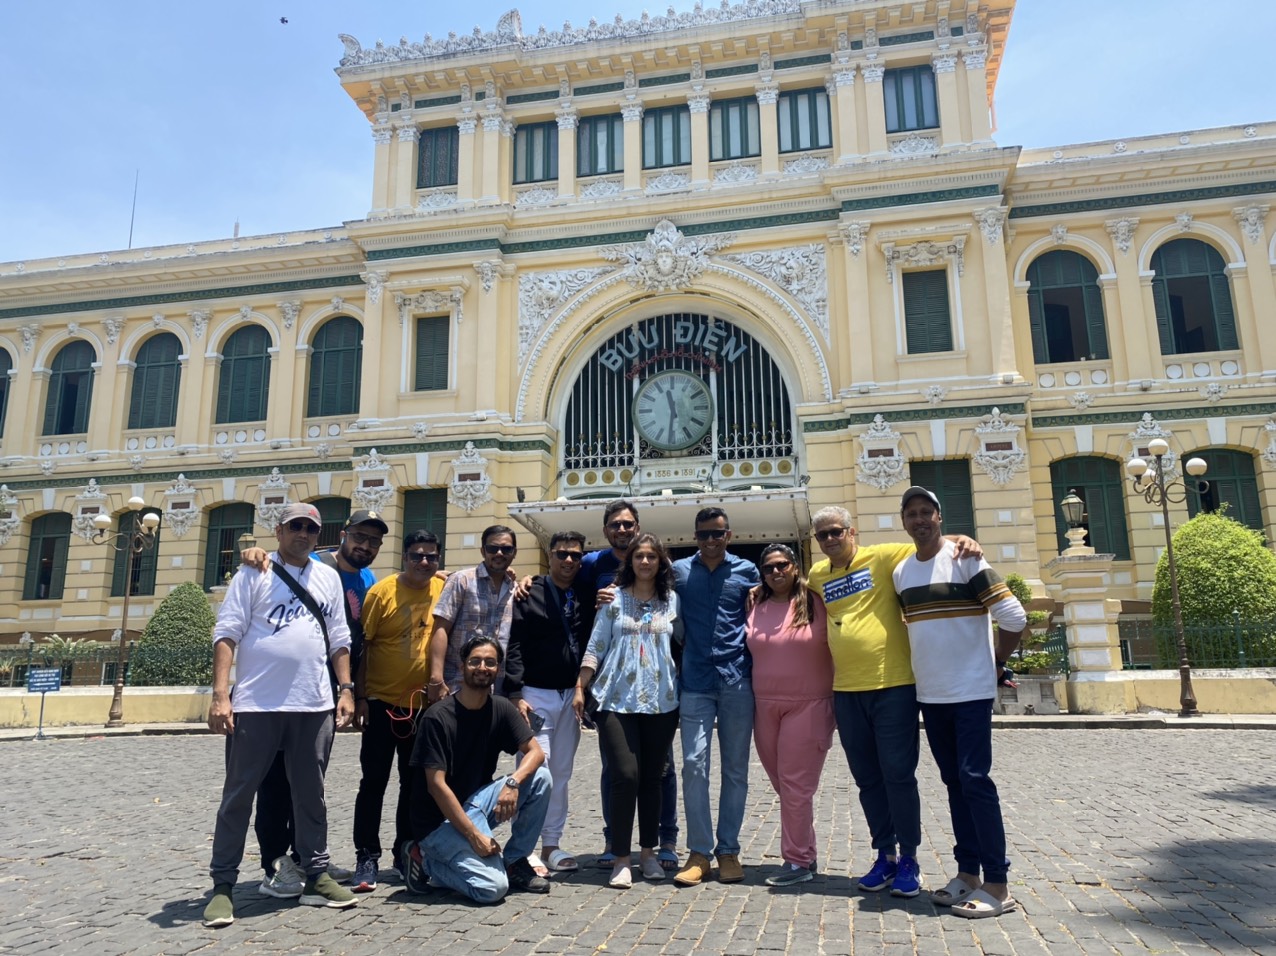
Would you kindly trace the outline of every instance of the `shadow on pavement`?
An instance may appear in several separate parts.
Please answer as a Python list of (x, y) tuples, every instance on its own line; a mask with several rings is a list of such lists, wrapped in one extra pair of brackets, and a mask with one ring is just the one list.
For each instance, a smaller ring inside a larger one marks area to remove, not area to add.
[(1250, 784), (1227, 790), (1214, 791), (1203, 794), (1206, 798), (1226, 801), (1269, 804), (1276, 805), (1276, 785), (1264, 784)]
[[(163, 904), (160, 912), (147, 915), (147, 920), (157, 926), (169, 929), (193, 924), (202, 925), (204, 908), (210, 899), (211, 887), (195, 898), (169, 901)], [(246, 883), (237, 884), (233, 896), (236, 921), (272, 914), (280, 910), (300, 906), (296, 900), (267, 897), (258, 893), (256, 889), (257, 884), (252, 882)]]

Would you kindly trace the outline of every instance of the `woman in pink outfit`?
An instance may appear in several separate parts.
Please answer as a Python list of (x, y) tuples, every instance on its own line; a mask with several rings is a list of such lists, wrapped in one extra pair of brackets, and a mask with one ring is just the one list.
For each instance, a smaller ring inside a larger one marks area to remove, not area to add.
[(811, 880), (817, 857), (812, 804), (835, 728), (832, 682), (833, 666), (827, 640), (826, 613), (821, 599), (809, 591), (795, 553), (785, 545), (775, 544), (764, 549), (759, 564), (762, 577), (748, 621), (747, 644), (753, 658), (753, 688), (755, 700), (754, 738), (759, 757), (781, 801), (781, 850), (785, 862), (779, 873), (765, 880), (770, 886), (787, 886)]

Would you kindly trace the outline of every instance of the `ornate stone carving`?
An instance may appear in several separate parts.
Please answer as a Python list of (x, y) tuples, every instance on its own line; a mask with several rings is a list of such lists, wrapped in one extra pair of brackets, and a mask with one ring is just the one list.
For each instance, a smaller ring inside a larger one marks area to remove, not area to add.
[(642, 103), (636, 102), (623, 103), (621, 107), (622, 118), (624, 122), (637, 122), (642, 119), (644, 108)]
[(144, 467), (145, 461), (145, 457), (140, 454), (130, 455), (128, 459), (131, 467), (136, 471), (140, 471)]
[(936, 406), (943, 402), (947, 394), (947, 388), (934, 384), (927, 387), (923, 393), (928, 403), (933, 406)]
[(1051, 235), (1056, 245), (1066, 243), (1068, 236), (1068, 230), (1065, 224), (1060, 223), (1055, 225), (1051, 228)]
[(774, 250), (720, 256), (724, 262), (732, 262), (766, 277), (800, 303), (827, 341), (829, 335), (828, 298), (825, 247), (821, 244), (811, 244)]
[(598, 253), (606, 260), (621, 263), (621, 276), (636, 288), (654, 292), (686, 289), (704, 271), (709, 261), (709, 256), (728, 246), (735, 238), (733, 234), (691, 237), (684, 236), (670, 220), (660, 221), (644, 242), (605, 246)]
[(759, 173), (754, 165), (738, 161), (734, 161), (713, 171), (713, 182), (719, 184), (731, 184), (748, 183), (756, 181)]
[(322, 460), (328, 459), (333, 452), (333, 446), (329, 443), (320, 443), (312, 447), (316, 456)]
[(491, 500), (491, 480), (486, 471), (488, 462), (475, 447), (473, 441), (467, 441), (461, 453), (451, 462), (452, 474), (449, 486), (448, 499), (449, 503), (469, 513)]
[(779, 87), (774, 84), (765, 84), (755, 87), (755, 93), (759, 106), (774, 106), (778, 102), (779, 94)]
[(375, 125), (371, 129), (373, 139), (376, 146), (382, 146), (389, 145), (392, 139), (393, 133), (393, 128), (388, 125)]
[(882, 415), (877, 414), (861, 438), (861, 450), (856, 462), (857, 481), (870, 485), (884, 492), (904, 478), (908, 460), (901, 455), (900, 448), (901, 436), (891, 428)]
[(844, 242), (848, 250), (854, 257), (858, 257), (861, 252), (871, 226), (870, 222), (856, 221), (842, 223), (839, 228)]
[(1123, 153), (1127, 151), (1128, 147), (1125, 141), (1117, 141), (1113, 146), (1113, 151), (1117, 153)]
[(92, 539), (97, 530), (93, 520), (100, 514), (109, 514), (109, 498), (99, 487), (96, 478), (90, 478), (83, 491), (76, 496), (76, 512), (73, 519), (73, 533), (87, 541)]
[(163, 526), (166, 535), (170, 534), (178, 538), (183, 537), (189, 530), (198, 514), (196, 503), (196, 490), (187, 480), (184, 474), (179, 473), (178, 477), (164, 493), (165, 503), (163, 510)]
[(957, 58), (956, 54), (950, 53), (941, 53), (933, 55), (932, 60), (933, 69), (936, 74), (951, 73), (956, 71)]
[(965, 236), (958, 236), (947, 242), (919, 242), (901, 248), (892, 243), (883, 244), (882, 250), (886, 261), (888, 282), (893, 282), (896, 267), (927, 267), (946, 262), (954, 262), (959, 276), (964, 275), (964, 254)]
[(690, 186), (690, 175), (683, 173), (667, 172), (648, 180), (646, 187), (646, 192), (659, 192), (685, 189)]
[(499, 274), (500, 261), (490, 260), (481, 260), (474, 263), (474, 268), (480, 280), (480, 286), (484, 294), (490, 293), (494, 285), (495, 280)]
[(56, 467), (56, 462), (50, 459), (41, 462), (39, 467), (42, 474), (47, 477), (52, 474)]
[(1240, 226), (1246, 238), (1252, 243), (1261, 243), (1264, 236), (1265, 220), (1269, 211), (1269, 205), (1252, 204), (1248, 206), (1233, 208), (1233, 217)]
[(1276, 468), (1276, 414), (1268, 418), (1270, 419), (1264, 424), (1264, 428), (1268, 436), (1268, 445), (1261, 454), (1263, 461), (1270, 467)]
[(710, 93), (704, 92), (688, 94), (687, 101), (691, 114), (706, 113), (710, 110), (711, 98)]
[(537, 273), (523, 273), (519, 275), (519, 366), (523, 364), (533, 343), (553, 311), (582, 289), (599, 277), (615, 270), (610, 267)]
[(190, 321), (194, 338), (197, 340), (201, 339), (210, 320), (212, 315), (211, 310), (201, 309), (188, 312), (188, 317)]
[(478, 122), (476, 117), (469, 115), (458, 117), (457, 122), (459, 133), (461, 135), (473, 135), (476, 131)]
[(285, 329), (290, 330), (292, 329), (299, 315), (301, 307), (301, 300), (289, 300), (280, 302), (277, 305), (283, 318)]
[(411, 429), (414, 436), (418, 440), (422, 439), (428, 434), (430, 427), (428, 423), (423, 421), (418, 421), (413, 424)]
[(1179, 233), (1185, 233), (1192, 230), (1194, 217), (1190, 213), (1184, 212), (1175, 216), (1175, 221), (1178, 227)]
[(255, 523), (267, 531), (272, 531), (279, 523), (283, 512), (291, 502), (288, 493), (290, 485), (287, 479), (280, 471), (278, 467), (273, 467), (269, 475), (262, 482), (259, 489), (261, 499), (255, 511)]
[(986, 48), (972, 48), (962, 51), (962, 59), (965, 69), (970, 70), (980, 70), (985, 68), (986, 64), (987, 52)]
[(18, 500), (10, 491), (6, 485), (0, 485), (0, 545), (7, 544), (14, 532), (20, 526), (21, 518), (18, 509)]
[(457, 286), (447, 292), (430, 290), (410, 295), (396, 293), (395, 300), (399, 315), (401, 328), (412, 313), (435, 313), (446, 311), (455, 314), (458, 323), (463, 321), (462, 307), (463, 291)]
[(993, 245), (1001, 241), (1003, 234), (1003, 228), (1006, 216), (1006, 210), (999, 208), (986, 208), (971, 214), (978, 224), (987, 243)]
[(359, 509), (375, 511), (382, 511), (395, 494), (395, 488), (390, 479), (390, 464), (379, 456), (375, 448), (371, 448), (369, 454), (356, 460), (353, 466), (359, 483), (351, 495), (352, 502)]
[(593, 199), (613, 197), (623, 192), (623, 183), (614, 179), (599, 179), (587, 183), (580, 191), (581, 199)]
[(401, 126), (397, 130), (397, 138), (400, 143), (412, 143), (418, 138), (419, 132), (415, 124)]
[(39, 337), (42, 333), (42, 328), (39, 323), (34, 322), (18, 327), (22, 342), (24, 353), (30, 353)]
[(785, 161), (783, 168), (783, 175), (802, 175), (821, 171), (829, 168), (830, 162), (826, 157), (809, 155)]
[(903, 155), (914, 155), (935, 152), (938, 148), (938, 142), (932, 137), (911, 134), (890, 144), (889, 150), (892, 154)]
[(1020, 426), (1005, 419), (999, 409), (994, 407), (990, 415), (975, 427), (980, 441), (980, 449), (973, 457), (973, 461), (997, 486), (1008, 485), (1015, 475), (1026, 466), (1026, 454), (1017, 444)]
[(1133, 241), (1135, 231), (1139, 223), (1138, 219), (1134, 217), (1123, 217), (1105, 221), (1105, 229), (1113, 240), (1118, 250), (1123, 254), (1128, 253)]
[[(1144, 413), (1136, 428), (1127, 436), (1131, 446), (1131, 457), (1139, 456), (1141, 449), (1146, 448), (1152, 439), (1158, 438), (1169, 442), (1173, 434), (1162, 427), (1153, 417), (1151, 413)], [(1177, 456), (1171, 447), (1163, 457), (1163, 466), (1167, 482), (1177, 476), (1176, 464)], [(1150, 467), (1154, 465), (1155, 459), (1148, 458)]]
[(1078, 391), (1069, 396), (1068, 400), (1074, 409), (1080, 411), (1089, 407), (1094, 402), (1094, 398), (1090, 393), (1083, 391)]
[(437, 190), (419, 197), (417, 204), (418, 211), (429, 212), (455, 205), (458, 202), (456, 192), (444, 190)]
[(861, 73), (866, 83), (880, 83), (883, 79), (885, 67), (882, 63), (866, 63), (861, 66)]
[(548, 203), (558, 199), (558, 192), (556, 188), (536, 186), (516, 194), (516, 204), (521, 205), (535, 205)]
[(558, 129), (561, 131), (571, 131), (577, 129), (578, 119), (578, 115), (573, 107), (568, 106), (564, 106), (555, 111)]
[(856, 71), (854, 66), (849, 66), (836, 70), (833, 75), (835, 88), (839, 89), (844, 88), (853, 87), (855, 80)]
[(109, 317), (104, 319), (102, 323), (106, 333), (106, 340), (108, 345), (115, 345), (119, 338), (120, 333), (125, 324), (125, 319), (121, 317)]
[(386, 281), (389, 275), (388, 271), (374, 271), (370, 270), (359, 275), (367, 287), (367, 294), (368, 302), (374, 306), (378, 304)]
[(339, 34), (344, 52), (339, 64), (341, 72), (392, 62), (463, 56), (496, 49), (539, 50), (586, 43), (650, 37), (655, 34), (704, 26), (798, 13), (801, 9), (800, 0), (744, 0), (738, 3), (698, 4), (690, 11), (678, 14), (671, 8), (666, 16), (650, 16), (644, 12), (640, 18), (626, 20), (618, 14), (613, 21), (591, 21), (587, 27), (574, 28), (565, 22), (562, 30), (551, 31), (542, 26), (537, 32), (525, 35), (516, 9), (504, 15), (494, 31), (484, 31), (476, 26), (470, 34), (450, 32), (446, 38), (435, 39), (428, 34), (417, 44), (402, 38), (397, 45), (386, 45), (380, 41), (366, 50), (354, 36)]
[(1203, 398), (1212, 403), (1220, 401), (1227, 393), (1228, 389), (1226, 385), (1216, 382), (1211, 382), (1201, 387), (1199, 391)]
[(162, 314), (156, 314), (151, 317), (152, 324), (156, 329), (161, 328), (165, 322), (165, 316)]

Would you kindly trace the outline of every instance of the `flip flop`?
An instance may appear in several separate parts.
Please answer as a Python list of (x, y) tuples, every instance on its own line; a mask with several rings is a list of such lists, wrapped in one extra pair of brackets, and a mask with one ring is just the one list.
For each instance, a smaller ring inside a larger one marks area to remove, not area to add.
[(680, 868), (680, 862), (675, 848), (668, 846), (661, 846), (656, 857), (664, 871), (675, 872)]
[(610, 850), (606, 850), (596, 857), (593, 865), (600, 868), (605, 867), (610, 867), (614, 866), (616, 859), (615, 855)]
[(1016, 909), (1018, 904), (1012, 897), (1004, 901), (998, 900), (980, 888), (971, 892), (964, 901), (953, 905), (951, 910), (954, 915), (969, 919), (976, 919), (996, 917)]
[(526, 858), (537, 875), (543, 878), (548, 877), (549, 873), (549, 869), (541, 859), (538, 853), (533, 852)]
[(948, 884), (941, 889), (931, 892), (930, 897), (932, 902), (940, 906), (952, 906), (965, 900), (975, 891), (966, 882), (955, 876)]
[(561, 848), (557, 848), (550, 853), (546, 864), (549, 870), (556, 872), (565, 872), (576, 871), (578, 868), (578, 863), (572, 854), (562, 850)]

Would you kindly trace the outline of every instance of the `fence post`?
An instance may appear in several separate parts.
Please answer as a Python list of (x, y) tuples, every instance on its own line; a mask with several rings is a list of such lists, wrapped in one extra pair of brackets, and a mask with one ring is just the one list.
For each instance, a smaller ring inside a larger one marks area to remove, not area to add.
[(1239, 610), (1233, 609), (1233, 625), (1234, 633), (1237, 645), (1239, 666), (1243, 667), (1246, 666), (1246, 652), (1240, 622), (1240, 615)]

